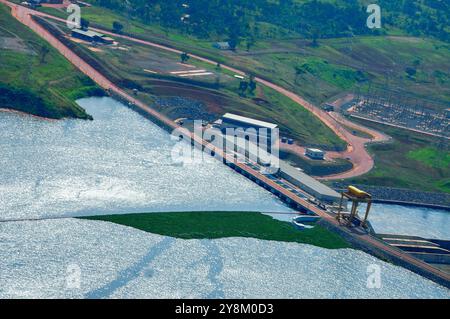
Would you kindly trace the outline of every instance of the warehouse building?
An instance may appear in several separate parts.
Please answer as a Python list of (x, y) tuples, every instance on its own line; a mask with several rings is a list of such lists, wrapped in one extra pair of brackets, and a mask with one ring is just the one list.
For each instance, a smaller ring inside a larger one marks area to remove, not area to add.
[(278, 129), (278, 125), (271, 123), (258, 120), (242, 116), (230, 113), (226, 113), (226, 114), (222, 116), (222, 121), (221, 126), (223, 131), (227, 128), (242, 128), (244, 129), (253, 128), (257, 130), (262, 129), (267, 129), (269, 133), (276, 129)]
[(282, 178), (293, 184), (309, 194), (316, 198), (320, 201), (327, 204), (338, 204), (341, 198), (341, 195), (329, 187), (306, 174), (281, 159), (279, 162), (280, 168), (278, 175)]
[(106, 44), (112, 44), (115, 40), (111, 38), (106, 36), (105, 35), (91, 30), (73, 29), (71, 35), (72, 37), (86, 41), (90, 42), (94, 42)]
[(222, 119), (220, 127), (223, 134), (227, 134), (227, 129), (234, 129), (236, 130), (241, 129), (245, 131), (245, 138), (248, 140), (255, 140), (260, 147), (263, 144), (267, 145), (267, 149), (270, 151), (272, 148), (272, 137), (275, 138), (274, 143), (278, 142), (278, 127), (276, 124), (262, 121), (238, 115), (230, 113), (226, 113), (226, 114), (222, 116)]

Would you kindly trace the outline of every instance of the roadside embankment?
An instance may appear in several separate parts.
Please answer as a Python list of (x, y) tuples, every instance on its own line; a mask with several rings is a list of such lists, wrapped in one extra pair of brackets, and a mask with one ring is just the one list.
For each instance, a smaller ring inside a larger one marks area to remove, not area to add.
[[(378, 186), (360, 185), (356, 184), (355, 186), (369, 192), (372, 196), (375, 202), (393, 204), (421, 206), (433, 208), (437, 208), (450, 209), (450, 194), (444, 193), (428, 192), (420, 191), (398, 188)], [(349, 185), (345, 183), (334, 183), (333, 186), (337, 191), (341, 191)]]

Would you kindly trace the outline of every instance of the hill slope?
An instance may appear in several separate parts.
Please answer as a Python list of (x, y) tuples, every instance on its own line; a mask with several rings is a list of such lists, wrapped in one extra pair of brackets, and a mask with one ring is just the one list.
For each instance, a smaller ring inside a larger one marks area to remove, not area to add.
[(76, 99), (93, 94), (103, 94), (101, 90), (88, 78), (75, 69), (68, 61), (49, 45), (35, 34), (12, 17), (8, 8), (0, 3), (0, 64), (2, 68), (0, 75), (0, 107), (13, 109), (40, 116), (51, 118), (73, 117), (87, 119), (91, 117), (75, 103)]

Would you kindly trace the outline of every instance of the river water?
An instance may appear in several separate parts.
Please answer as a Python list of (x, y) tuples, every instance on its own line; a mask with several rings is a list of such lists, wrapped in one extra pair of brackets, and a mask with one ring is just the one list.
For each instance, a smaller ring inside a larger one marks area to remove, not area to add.
[(138, 114), (109, 98), (90, 98), (79, 100), (79, 104), (96, 119), (92, 122), (76, 120), (54, 121), (45, 121), (15, 114), (0, 113), (0, 146), (2, 150), (0, 154), (0, 219), (58, 216), (71, 216), (112, 213), (211, 210), (233, 210), (279, 212), (291, 211), (275, 197), (217, 161), (180, 166), (173, 161), (171, 154), (176, 141), (172, 141), (167, 133)]
[[(450, 240), (450, 212), (442, 209), (434, 209), (423, 207), (380, 204), (373, 204), (369, 219), (376, 233), (395, 234), (417, 236), (432, 239), (439, 239)], [(361, 207), (361, 212), (365, 211)]]
[[(329, 250), (307, 245), (239, 238), (216, 240), (181, 240), (150, 234), (131, 228), (102, 222), (65, 219), (0, 223), (0, 297), (73, 297), (77, 298), (140, 297), (179, 297), (196, 298), (221, 297), (352, 298), (369, 297), (392, 298), (450, 298), (449, 291), (405, 269), (388, 264), (354, 249)], [(49, 121), (12, 113), (0, 112), (0, 220), (152, 211), (241, 210), (287, 213), (291, 211), (274, 196), (218, 162), (180, 166), (172, 162), (171, 154), (175, 141), (171, 141), (167, 133), (121, 104), (109, 98), (91, 98), (78, 101), (95, 119), (91, 122), (77, 120)], [(367, 286), (368, 269), (374, 265), (381, 268), (381, 286), (373, 289)], [(68, 276), (75, 270), (81, 277), (79, 287), (68, 287)], [(381, 214), (374, 214), (376, 228), (387, 227)]]

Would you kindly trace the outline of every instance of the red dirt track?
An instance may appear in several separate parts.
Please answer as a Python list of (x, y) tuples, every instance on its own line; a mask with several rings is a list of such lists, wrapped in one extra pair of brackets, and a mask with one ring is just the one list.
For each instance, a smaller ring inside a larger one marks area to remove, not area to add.
[[(307, 101), (300, 96), (278, 85), (261, 78), (256, 77), (255, 81), (269, 87), (292, 100), (308, 110), (312, 113), (338, 136), (348, 144), (347, 149), (343, 152), (330, 152), (330, 158), (345, 158), (351, 161), (353, 165), (352, 169), (345, 172), (320, 178), (326, 180), (334, 180), (354, 177), (362, 175), (370, 171), (375, 163), (365, 147), (367, 143), (388, 141), (389, 137), (376, 131), (354, 123), (342, 118), (338, 113), (327, 113), (320, 108)], [(97, 28), (90, 29), (118, 38), (122, 38), (133, 42), (171, 52), (181, 54), (183, 51), (152, 42), (143, 40)], [(25, 21), (32, 20), (24, 16), (31, 14), (49, 18), (62, 22), (66, 22), (66, 20), (20, 6), (9, 4), (10, 6), (14, 6)], [(346, 130), (341, 124), (345, 122), (348, 127), (354, 127), (372, 136), (372, 139), (363, 138), (355, 136)], [(193, 58), (213, 65), (217, 65), (217, 62), (197, 55), (189, 55)], [(222, 67), (237, 74), (246, 75), (243, 71), (237, 69), (223, 64)], [(293, 151), (296, 152), (303, 149), (296, 150), (294, 147)], [(1, 2), (8, 3), (6, 0), (1, 0)], [(65, 54), (71, 54), (64, 50)], [(29, 26), (30, 22), (24, 23)], [(99, 78), (100, 74), (95, 75)], [(104, 77), (102, 81), (107, 80)], [(113, 85), (110, 82), (108, 86)]]
[[(355, 230), (340, 226), (339, 222), (331, 215), (301, 198), (277, 184), (259, 172), (241, 163), (238, 163), (232, 156), (223, 154), (219, 149), (217, 152), (222, 158), (225, 157), (248, 175), (266, 184), (283, 196), (290, 199), (295, 202), (304, 207), (308, 207), (311, 211), (322, 217), (324, 221), (343, 231), (361, 244), (396, 258), (409, 265), (419, 269), (423, 272), (436, 279), (437, 278), (448, 286), (450, 281), (450, 275), (439, 270), (407, 254), (396, 248), (389, 245), (366, 233), (355, 232)], [(169, 127), (180, 129), (180, 133), (191, 136), (197, 143), (206, 147), (211, 148), (211, 146), (206, 146), (205, 141), (185, 130), (180, 128), (172, 121), (131, 96), (116, 86), (60, 42), (46, 30), (31, 19), (31, 14), (37, 14), (36, 11), (11, 3), (6, 0), (0, 0), (0, 2), (5, 4), (11, 7), (13, 16), (22, 23), (26, 25), (40, 36), (46, 40), (70, 61), (74, 65), (98, 84), (105, 89), (110, 90), (133, 103), (142, 110)], [(258, 81), (273, 88), (305, 106), (322, 119), (328, 125), (335, 128), (338, 135), (346, 139), (350, 133), (344, 130), (339, 129), (339, 124), (332, 116), (324, 112), (303, 100), (302, 98), (282, 88), (258, 78)], [(364, 148), (355, 152), (361, 152), (361, 158), (364, 159), (370, 158)], [(355, 144), (350, 143), (350, 147), (361, 147), (362, 141)], [(237, 73), (243, 73), (231, 68), (227, 68)], [(178, 50), (162, 47), (168, 49), (178, 52)], [(138, 42), (145, 42), (147, 41), (134, 40)], [(208, 62), (209, 60), (197, 57)], [(154, 43), (149, 45), (157, 46)]]

